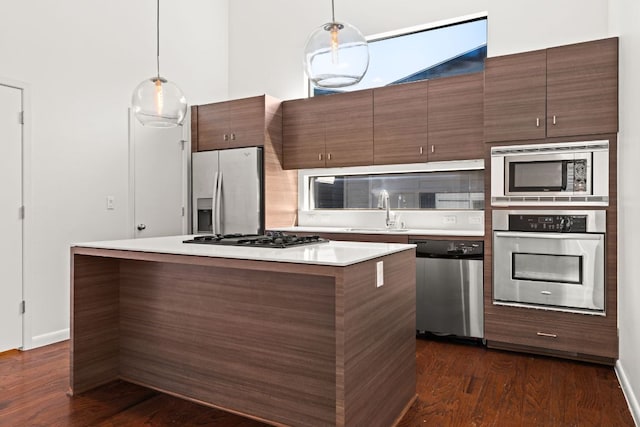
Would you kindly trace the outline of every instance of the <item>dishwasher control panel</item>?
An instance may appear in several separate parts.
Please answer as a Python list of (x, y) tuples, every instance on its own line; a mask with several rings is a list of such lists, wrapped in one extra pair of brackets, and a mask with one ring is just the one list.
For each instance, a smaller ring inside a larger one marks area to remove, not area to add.
[(482, 259), (484, 246), (482, 240), (475, 241), (459, 240), (422, 240), (416, 239), (409, 242), (417, 245), (416, 252), (417, 257), (446, 258)]

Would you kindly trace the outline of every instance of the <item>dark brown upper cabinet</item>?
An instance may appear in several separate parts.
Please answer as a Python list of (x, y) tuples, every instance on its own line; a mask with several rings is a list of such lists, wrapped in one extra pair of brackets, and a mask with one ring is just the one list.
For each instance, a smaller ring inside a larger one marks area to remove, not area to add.
[(283, 153), (285, 169), (297, 169), (323, 167), (336, 167), (370, 165), (373, 161), (373, 97), (371, 89), (354, 92), (344, 93), (283, 102)]
[[(197, 143), (194, 150), (199, 151), (254, 146), (263, 146), (265, 138), (265, 129), (267, 125), (265, 121), (266, 101), (266, 96), (253, 97), (192, 107), (192, 135), (197, 135)], [(194, 133), (193, 124), (195, 123), (197, 127)]]
[(401, 84), (373, 89), (374, 133), (374, 164), (394, 164), (424, 162), (428, 160), (427, 157), (428, 123), (427, 119), (428, 109), (428, 82), (424, 82)]
[(392, 164), (452, 160), (475, 159), (483, 158), (483, 86), (484, 78), (482, 73), (464, 75), (435, 79), (427, 81), (390, 86), (374, 89), (374, 164)]
[(428, 161), (479, 159), (484, 158), (483, 127), (483, 96), (484, 76), (482, 72), (451, 77), (430, 80), (428, 86)]
[(488, 58), (485, 64), (484, 117), (484, 138), (485, 142), (539, 139), (554, 137), (615, 133), (618, 128), (618, 38), (600, 40), (505, 56)]

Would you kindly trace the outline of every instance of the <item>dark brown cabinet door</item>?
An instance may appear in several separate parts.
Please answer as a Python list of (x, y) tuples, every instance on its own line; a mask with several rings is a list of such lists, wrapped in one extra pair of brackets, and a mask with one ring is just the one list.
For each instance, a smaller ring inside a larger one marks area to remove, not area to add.
[(538, 139), (545, 138), (546, 96), (546, 49), (518, 54), (488, 58), (485, 63), (484, 106), (484, 140), (487, 142)]
[(483, 97), (484, 77), (482, 73), (475, 73), (466, 75), (430, 80), (428, 87), (428, 140), (429, 144), (428, 157), (429, 161), (476, 159), (484, 158), (483, 125)]
[(423, 162), (427, 160), (428, 123), (427, 119), (428, 107), (428, 82), (411, 83), (382, 87), (373, 90), (374, 135), (374, 164), (391, 164)]
[(323, 118), (325, 101), (323, 97), (312, 98), (287, 101), (283, 103), (283, 157), (285, 169), (297, 169), (321, 167), (325, 167), (325, 135)]
[(618, 132), (618, 38), (600, 40), (548, 49), (547, 54), (547, 137), (612, 133)]
[(326, 96), (326, 105), (322, 117), (324, 118), (326, 163), (326, 167), (335, 167), (365, 165), (371, 165), (373, 161), (373, 90), (368, 90), (331, 95)]
[(236, 100), (228, 102), (229, 114), (229, 146), (233, 147), (264, 146), (265, 132), (265, 97), (263, 96), (249, 98)]
[(227, 102), (222, 102), (203, 105), (198, 106), (197, 111), (198, 116), (197, 121), (198, 130), (197, 132), (198, 136), (197, 151), (203, 151), (216, 149), (229, 148), (229, 140), (229, 110)]
[(198, 140), (197, 149), (199, 151), (264, 145), (265, 131), (265, 96), (260, 96), (249, 98), (202, 105), (197, 107), (197, 136)]

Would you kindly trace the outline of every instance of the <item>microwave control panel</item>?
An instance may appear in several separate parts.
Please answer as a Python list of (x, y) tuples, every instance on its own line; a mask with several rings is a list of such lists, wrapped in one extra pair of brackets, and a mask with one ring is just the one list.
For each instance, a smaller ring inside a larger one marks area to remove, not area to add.
[(541, 232), (572, 233), (587, 233), (587, 215), (555, 215), (533, 214), (511, 214), (509, 217), (509, 231)]

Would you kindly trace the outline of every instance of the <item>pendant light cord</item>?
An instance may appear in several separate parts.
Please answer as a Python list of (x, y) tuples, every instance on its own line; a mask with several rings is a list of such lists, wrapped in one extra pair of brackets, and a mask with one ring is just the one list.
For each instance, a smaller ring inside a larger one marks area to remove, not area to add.
[(157, 73), (158, 80), (160, 78), (159, 65), (159, 61), (160, 51), (159, 44), (160, 32), (159, 28), (160, 22), (160, 13), (159, 6), (160, 0), (157, 0), (157, 18), (156, 22), (157, 32)]
[(335, 20), (335, 15), (334, 0), (332, 0), (331, 5), (332, 3), (332, 23), (333, 23), (337, 22)]

